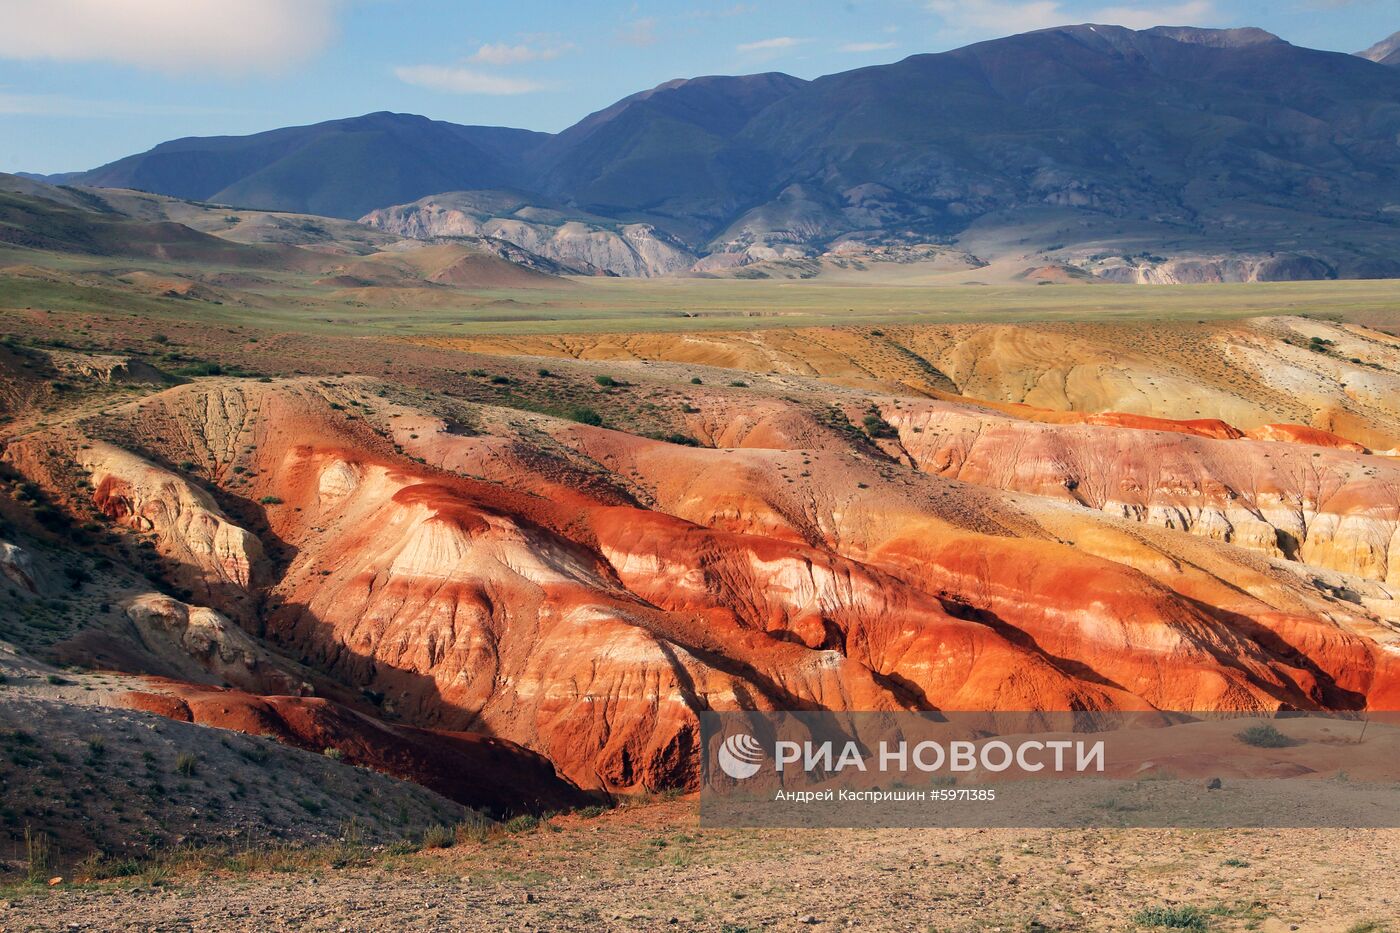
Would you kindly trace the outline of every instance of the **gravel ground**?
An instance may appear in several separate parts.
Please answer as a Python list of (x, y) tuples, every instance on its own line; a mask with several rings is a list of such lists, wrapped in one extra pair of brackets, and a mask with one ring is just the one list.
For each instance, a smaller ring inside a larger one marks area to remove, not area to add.
[(693, 929), (697, 930), (832, 929), (973, 931), (1120, 930), (1150, 928), (1151, 910), (1198, 909), (1175, 929), (1378, 932), (1400, 915), (1400, 897), (1382, 869), (1400, 858), (1400, 830), (838, 830), (700, 830), (693, 800), (677, 800), (621, 809), (593, 818), (561, 817), (539, 830), (402, 856), (374, 856), (369, 864), (337, 870), (329, 867), (275, 874), (177, 873), (159, 884), (122, 882), (12, 894), (0, 904), (0, 930), (427, 930), (431, 929), (572, 930)]

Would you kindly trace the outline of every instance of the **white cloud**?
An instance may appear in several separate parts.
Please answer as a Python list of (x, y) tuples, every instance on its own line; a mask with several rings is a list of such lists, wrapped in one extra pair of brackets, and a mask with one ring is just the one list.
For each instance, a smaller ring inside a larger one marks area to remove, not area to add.
[(896, 47), (896, 42), (856, 42), (843, 44), (838, 47), (838, 51), (850, 53), (867, 53), (892, 49)]
[(781, 36), (737, 45), (736, 50), (741, 53), (776, 52), (792, 48), (811, 40), (786, 36)]
[(517, 44), (496, 43), (483, 45), (470, 57), (470, 61), (492, 65), (511, 65), (539, 61), (547, 61), (556, 59), (574, 47), (571, 43), (562, 43), (543, 45)]
[(318, 53), (334, 37), (340, 0), (0, 0), (0, 58), (31, 60), (105, 61), (168, 72), (196, 71), (229, 74), (283, 69)]
[(455, 66), (415, 65), (394, 68), (394, 75), (405, 83), (447, 93), (501, 96), (524, 94), (544, 90), (547, 85), (533, 80), (504, 77)]
[(1074, 23), (1090, 22), (1120, 25), (1136, 29), (1160, 25), (1194, 25), (1214, 21), (1218, 16), (1211, 0), (1185, 0), (1179, 3), (1162, 5), (1124, 4), (1087, 10), (1066, 10), (1061, 0), (932, 0), (928, 0), (927, 7), (941, 18), (946, 26), (958, 34), (987, 34), (999, 36)]

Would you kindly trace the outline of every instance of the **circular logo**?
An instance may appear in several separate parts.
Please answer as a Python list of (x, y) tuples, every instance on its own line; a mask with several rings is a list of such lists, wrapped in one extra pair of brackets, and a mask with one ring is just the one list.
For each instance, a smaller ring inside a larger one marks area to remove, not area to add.
[(718, 763), (723, 773), (736, 780), (743, 780), (751, 777), (759, 771), (764, 757), (761, 745), (752, 735), (740, 733), (727, 737), (721, 745), (718, 752)]

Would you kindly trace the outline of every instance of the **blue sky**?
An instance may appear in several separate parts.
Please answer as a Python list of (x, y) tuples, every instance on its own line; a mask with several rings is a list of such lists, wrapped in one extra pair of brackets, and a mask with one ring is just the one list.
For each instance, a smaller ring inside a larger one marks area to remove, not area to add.
[(807, 78), (1035, 28), (1077, 22), (1263, 27), (1296, 44), (1351, 53), (1400, 29), (1396, 0), (737, 0), (581, 0), (577, 2), (445, 0), (0, 0), (0, 170), (52, 172), (89, 168), (178, 136), (245, 133), (380, 110), (420, 113), (437, 119), (555, 131), (623, 96), (674, 77), (779, 70)]

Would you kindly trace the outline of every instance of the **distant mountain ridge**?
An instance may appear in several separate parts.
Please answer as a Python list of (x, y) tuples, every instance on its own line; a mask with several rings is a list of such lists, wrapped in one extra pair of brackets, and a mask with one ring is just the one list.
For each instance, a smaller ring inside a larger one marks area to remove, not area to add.
[[(355, 218), (371, 214), (397, 234), (395, 216), (441, 236), (462, 218), (406, 209), (427, 196), (508, 189), (533, 202), (620, 226), (645, 225), (711, 270), (890, 245), (944, 243), (988, 257), (1022, 250), (1121, 278), (1157, 281), (1156, 260), (1249, 254), (1254, 268), (1343, 277), (1400, 274), (1400, 69), (1376, 66), (1395, 55), (1395, 36), (1359, 57), (1296, 47), (1262, 30), (1082, 25), (1043, 30), (805, 81), (782, 73), (674, 80), (623, 99), (557, 134), (457, 125), (389, 112), (242, 137), (177, 140), (66, 180), (73, 184), (132, 187), (206, 201)], [(474, 224), (490, 197), (468, 195)], [(610, 272), (637, 274), (634, 256)]]
[(163, 143), (150, 150), (65, 179), (67, 183), (99, 187), (131, 188), (196, 200), (352, 218), (380, 206), (422, 196), (424, 190), (508, 186), (518, 181), (518, 154), (541, 141), (547, 134), (497, 127), (462, 126), (415, 116), (381, 112), (304, 127), (290, 127), (242, 137), (192, 137)]
[(1400, 67), (1400, 32), (1397, 32), (1367, 49), (1356, 55), (1381, 64)]

